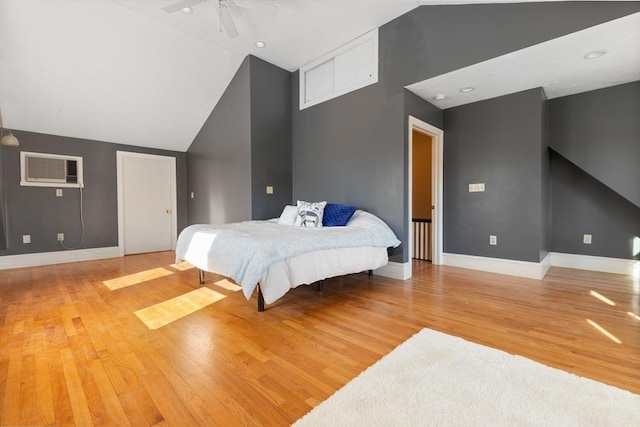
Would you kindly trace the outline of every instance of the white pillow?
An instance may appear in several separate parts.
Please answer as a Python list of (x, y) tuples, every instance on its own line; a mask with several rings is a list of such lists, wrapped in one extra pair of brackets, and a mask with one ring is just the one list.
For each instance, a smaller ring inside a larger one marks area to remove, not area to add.
[(294, 225), (297, 217), (298, 217), (298, 210), (297, 206), (287, 205), (283, 210), (281, 215), (278, 221), (278, 224), (287, 225)]
[(322, 222), (324, 209), (327, 203), (326, 201), (318, 202), (308, 202), (297, 200), (297, 216), (295, 222), (295, 226), (300, 226), (314, 228), (318, 228), (322, 227)]

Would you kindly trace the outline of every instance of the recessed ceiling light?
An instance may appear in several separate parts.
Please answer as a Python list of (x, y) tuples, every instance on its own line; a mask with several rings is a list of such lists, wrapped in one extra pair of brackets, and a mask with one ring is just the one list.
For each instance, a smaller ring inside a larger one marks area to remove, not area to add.
[(444, 100), (446, 97), (446, 95), (444, 94), (438, 94), (433, 97), (434, 100)]
[(588, 53), (583, 56), (584, 59), (594, 59), (599, 58), (607, 54), (607, 51), (605, 50), (595, 50)]
[(182, 13), (187, 14), (192, 14), (193, 10), (191, 7), (183, 7), (185, 8), (181, 9)]
[(475, 90), (475, 87), (465, 87), (459, 90), (459, 91), (463, 93), (466, 93), (471, 92)]
[(259, 48), (264, 48), (266, 47), (266, 43), (262, 41), (256, 41), (255, 44), (256, 47)]

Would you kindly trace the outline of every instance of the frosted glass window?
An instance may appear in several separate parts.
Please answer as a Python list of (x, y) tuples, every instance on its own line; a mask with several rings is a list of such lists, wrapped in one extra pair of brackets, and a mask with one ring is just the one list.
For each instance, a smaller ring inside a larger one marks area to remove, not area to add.
[(327, 96), (334, 92), (334, 80), (335, 69), (334, 65), (335, 61), (331, 59), (306, 72), (306, 97), (305, 102), (309, 102), (317, 100)]
[(377, 29), (345, 45), (331, 53), (315, 61), (300, 69), (300, 110), (339, 96), (377, 82), (378, 78), (378, 33)]
[(344, 90), (371, 79), (373, 75), (373, 41), (369, 40), (357, 46), (350, 50), (343, 53), (335, 58), (335, 85), (336, 91)]

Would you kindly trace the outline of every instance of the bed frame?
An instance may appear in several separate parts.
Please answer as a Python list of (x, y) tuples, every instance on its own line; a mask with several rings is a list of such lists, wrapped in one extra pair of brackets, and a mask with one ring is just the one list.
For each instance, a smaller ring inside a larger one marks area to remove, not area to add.
[[(265, 303), (260, 286), (258, 283), (257, 288), (257, 308), (258, 312), (265, 312)], [(199, 278), (199, 282), (201, 285), (205, 284), (205, 271), (201, 269), (198, 269)], [(321, 281), (316, 282), (316, 291), (321, 293), (324, 292), (324, 280), (319, 280)], [(372, 277), (373, 271), (368, 269), (368, 276)]]

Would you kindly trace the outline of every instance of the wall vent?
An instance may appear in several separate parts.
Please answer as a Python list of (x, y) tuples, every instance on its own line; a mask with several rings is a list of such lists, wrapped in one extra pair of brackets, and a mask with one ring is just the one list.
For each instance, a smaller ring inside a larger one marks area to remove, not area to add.
[(82, 157), (42, 153), (26, 152), (21, 152), (21, 186), (67, 187), (83, 187), (83, 176)]

